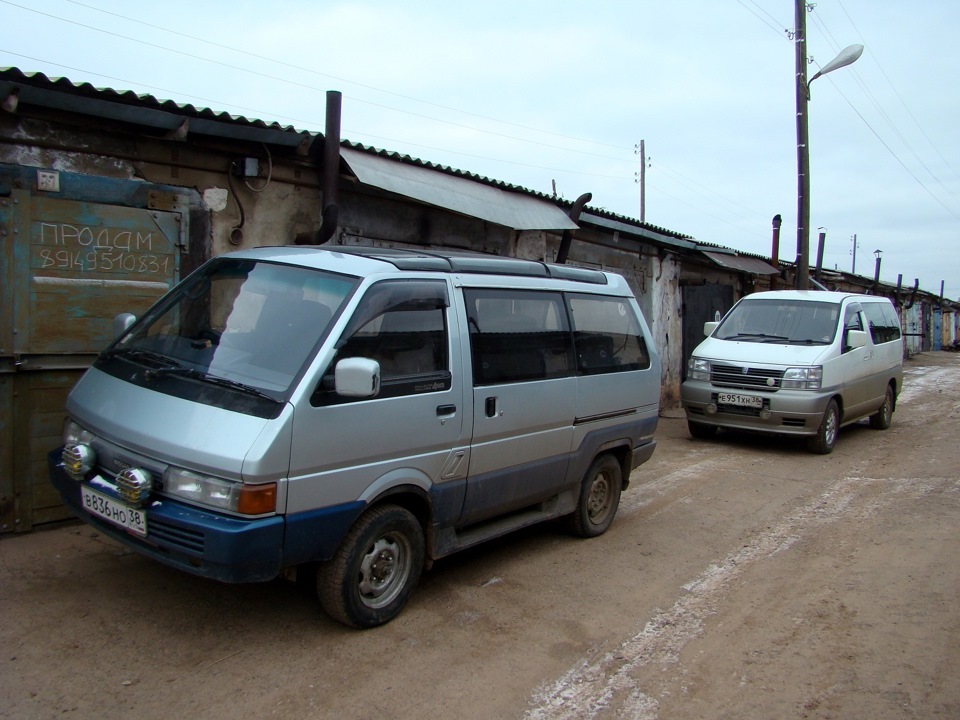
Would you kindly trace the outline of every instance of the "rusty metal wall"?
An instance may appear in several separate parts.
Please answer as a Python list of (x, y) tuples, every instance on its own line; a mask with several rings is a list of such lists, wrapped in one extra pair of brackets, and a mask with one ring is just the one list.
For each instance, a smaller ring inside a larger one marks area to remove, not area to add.
[[(181, 253), (188, 235), (188, 216), (173, 203), (159, 202), (152, 208), (100, 202), (96, 199), (122, 200), (122, 193), (103, 193), (105, 181), (47, 171), (57, 182), (48, 186), (22, 182), (41, 171), (0, 166), (0, 241), (3, 253), (0, 262), (0, 471), (0, 533), (29, 531), (36, 525), (69, 517), (48, 480), (45, 455), (59, 444), (67, 393), (96, 356), (112, 339), (112, 317), (121, 312), (142, 313), (178, 281)], [(139, 191), (143, 182), (114, 181), (111, 186), (126, 185)]]

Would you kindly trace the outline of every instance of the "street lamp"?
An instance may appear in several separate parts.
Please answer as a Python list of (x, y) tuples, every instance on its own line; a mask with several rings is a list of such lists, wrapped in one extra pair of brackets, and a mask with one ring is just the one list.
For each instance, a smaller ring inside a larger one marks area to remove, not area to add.
[(796, 102), (797, 124), (798, 192), (797, 253), (796, 285), (798, 289), (804, 290), (809, 289), (809, 246), (810, 186), (807, 107), (810, 99), (809, 84), (818, 77), (841, 67), (851, 64), (859, 58), (864, 49), (862, 45), (852, 45), (846, 48), (834, 59), (807, 81), (806, 30), (806, 0), (796, 0)]

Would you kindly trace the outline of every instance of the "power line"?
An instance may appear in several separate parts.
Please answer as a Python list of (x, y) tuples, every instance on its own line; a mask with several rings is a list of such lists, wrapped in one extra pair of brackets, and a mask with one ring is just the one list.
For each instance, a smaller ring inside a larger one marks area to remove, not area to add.
[[(900, 141), (927, 173), (940, 187), (948, 195), (956, 197), (944, 184), (940, 178), (935, 174), (919, 155), (882, 106), (855, 68), (850, 68), (856, 81), (879, 114)], [(814, 22), (829, 39), (827, 44), (831, 44), (835, 52), (839, 52), (839, 46), (823, 20), (821, 20), (815, 11), (812, 15)], [(890, 153), (932, 197), (932, 191), (911, 171), (886, 143), (881, 140), (882, 144)], [(861, 113), (857, 113), (872, 132), (879, 138), (879, 134), (869, 124)], [(853, 107), (852, 102), (837, 88), (846, 101)], [(855, 27), (858, 36), (863, 40), (862, 36)], [(944, 204), (937, 200), (942, 206), (946, 208)], [(870, 56), (875, 57), (871, 51)]]
[(786, 38), (790, 30), (777, 23), (777, 20), (753, 0), (749, 0), (757, 9), (769, 18), (770, 22), (753, 9), (749, 7), (741, 0), (736, 1), (746, 10), (752, 14), (768, 27), (772, 29), (776, 34), (782, 38)]
[[(72, 4), (181, 37), (215, 47), (269, 62), (292, 69), (316, 75), (388, 95), (477, 118), (525, 130), (583, 143), (606, 147), (626, 151), (626, 147), (554, 132), (540, 128), (535, 128), (437, 103), (325, 73), (303, 66), (290, 63), (242, 49), (223, 44), (134, 18), (74, 0), (65, 0)], [(6, 4), (35, 12), (39, 12), (5, 0), (0, 0)], [(89, 27), (64, 18), (48, 15), (62, 21)], [(382, 106), (393, 110), (397, 109), (387, 106)], [(140, 41), (127, 37), (128, 40)]]

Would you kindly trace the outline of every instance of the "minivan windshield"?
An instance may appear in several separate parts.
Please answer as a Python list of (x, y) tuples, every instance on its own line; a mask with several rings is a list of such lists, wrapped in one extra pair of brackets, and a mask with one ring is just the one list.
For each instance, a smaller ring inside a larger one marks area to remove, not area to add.
[(749, 342), (812, 345), (826, 345), (832, 342), (836, 334), (840, 307), (837, 303), (783, 299), (742, 299), (727, 315), (715, 331), (714, 335), (717, 339)]
[(275, 401), (284, 400), (300, 370), (359, 281), (353, 278), (308, 268), (235, 258), (217, 258), (201, 268), (162, 300), (100, 357), (104, 361), (116, 358), (144, 368), (137, 376), (152, 380), (177, 378), (235, 393), (243, 393)]

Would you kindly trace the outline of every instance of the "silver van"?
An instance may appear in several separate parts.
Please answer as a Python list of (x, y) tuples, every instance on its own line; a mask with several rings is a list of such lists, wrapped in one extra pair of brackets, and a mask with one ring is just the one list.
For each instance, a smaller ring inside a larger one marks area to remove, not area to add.
[(118, 316), (118, 337), (77, 384), (68, 398), (63, 448), (50, 454), (51, 478), (67, 505), (98, 530), (167, 565), (226, 582), (265, 581), (296, 567), (299, 578), (314, 572), (320, 602), (332, 618), (366, 628), (390, 621), (405, 605), (424, 567), (451, 553), (537, 522), (561, 517), (581, 537), (600, 535), (610, 526), (632, 469), (653, 455), (660, 393), (660, 366), (648, 328), (627, 283), (617, 274), (532, 261), (457, 253), (289, 246), (242, 251), (210, 260), (140, 318)]
[(688, 363), (686, 379), (680, 389), (690, 433), (697, 438), (710, 438), (718, 428), (724, 428), (806, 436), (811, 451), (823, 454), (832, 452), (840, 427), (869, 416), (872, 428), (888, 429), (902, 383), (903, 344), (899, 318), (889, 298), (824, 291), (772, 291), (755, 293), (742, 298), (719, 323), (705, 323), (705, 339), (694, 351)]

